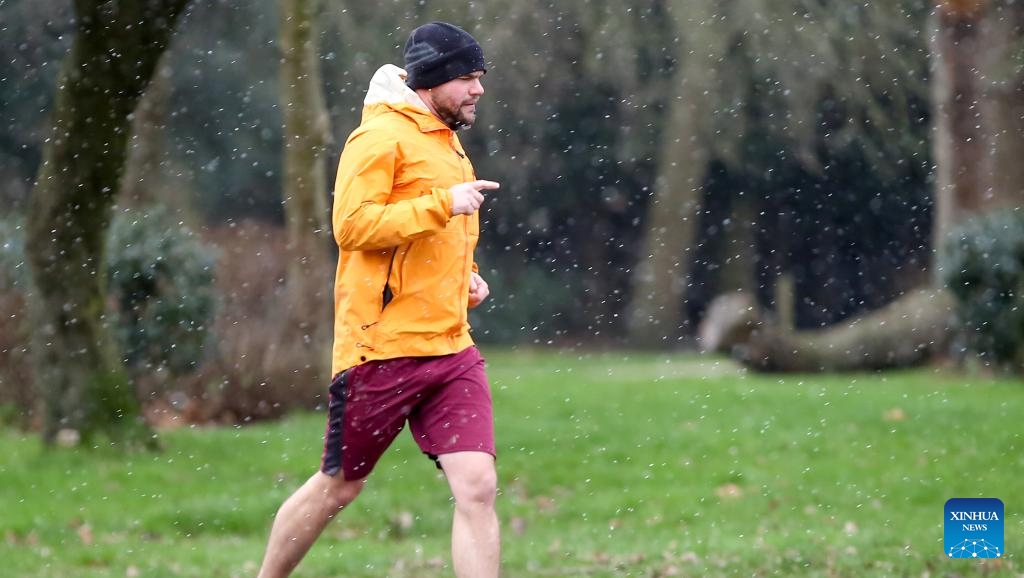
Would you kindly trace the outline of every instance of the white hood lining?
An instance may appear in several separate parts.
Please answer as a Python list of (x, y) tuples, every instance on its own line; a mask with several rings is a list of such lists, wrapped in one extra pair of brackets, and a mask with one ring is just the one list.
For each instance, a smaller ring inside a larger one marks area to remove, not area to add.
[(387, 64), (380, 67), (374, 74), (371, 79), (364, 102), (364, 106), (382, 103), (394, 104), (405, 103), (427, 110), (428, 108), (416, 92), (405, 84), (406, 72), (401, 68), (392, 64)]

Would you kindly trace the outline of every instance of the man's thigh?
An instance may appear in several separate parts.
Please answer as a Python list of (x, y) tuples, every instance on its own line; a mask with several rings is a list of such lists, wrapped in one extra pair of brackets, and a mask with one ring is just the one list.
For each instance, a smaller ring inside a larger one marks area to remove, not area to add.
[(484, 368), (484, 361), (475, 346), (456, 354), (432, 357), (410, 357), (370, 362), (349, 369), (336, 376), (331, 385), (328, 412), (328, 423), (321, 469), (325, 474), (332, 475), (342, 472), (347, 481), (366, 477), (409, 420), (415, 440), (425, 454), (436, 460), (438, 455), (459, 451), (480, 451), (494, 455), (493, 415), (490, 391)]
[(483, 358), (474, 346), (457, 354), (436, 359), (430, 367), (436, 387), (430, 390), (431, 395), (416, 406), (409, 419), (410, 428), (417, 443), (425, 454), (435, 459), (441, 455), (456, 452), (482, 452), (494, 457), (495, 451), (492, 399)]

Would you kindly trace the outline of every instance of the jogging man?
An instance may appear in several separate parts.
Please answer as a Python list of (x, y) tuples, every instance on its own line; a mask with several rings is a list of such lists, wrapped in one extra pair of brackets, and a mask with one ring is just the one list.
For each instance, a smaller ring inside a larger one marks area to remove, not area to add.
[(320, 470), (284, 502), (276, 515), (259, 578), (281, 578), (291, 573), (332, 518), (359, 495), (376, 463), (407, 422), (419, 448), (442, 468), (455, 500), (451, 552), (456, 576), (463, 578), (495, 578), (499, 567), (499, 525), (494, 506), (497, 482), (491, 396), (482, 358), (469, 334), (468, 309), (478, 306), (490, 293), (472, 257), (479, 235), (479, 211), (486, 190), (498, 188), (498, 183), (478, 179), (455, 131), (473, 124), (486, 66), (480, 44), (466, 31), (445, 22), (432, 22), (413, 30), (404, 49), (405, 70), (387, 64), (375, 72), (365, 99), (361, 123), (348, 138), (342, 153), (335, 190), (332, 224), (340, 252), (335, 289), (335, 331), (327, 431)]

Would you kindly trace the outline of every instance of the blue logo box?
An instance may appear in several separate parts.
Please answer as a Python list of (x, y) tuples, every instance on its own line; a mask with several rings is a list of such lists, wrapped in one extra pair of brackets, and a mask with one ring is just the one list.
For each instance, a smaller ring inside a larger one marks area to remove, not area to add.
[(998, 558), (1004, 555), (1004, 506), (1001, 500), (994, 498), (951, 498), (945, 504), (944, 536), (945, 554), (951, 558)]

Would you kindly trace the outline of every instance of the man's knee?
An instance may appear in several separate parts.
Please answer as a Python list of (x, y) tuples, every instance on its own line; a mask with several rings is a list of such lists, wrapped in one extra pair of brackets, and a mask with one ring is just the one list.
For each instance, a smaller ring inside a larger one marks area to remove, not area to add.
[(493, 467), (476, 473), (470, 480), (468, 486), (468, 498), (475, 502), (493, 503), (497, 492), (497, 476)]
[(321, 473), (320, 475), (324, 476), (326, 484), (325, 495), (329, 505), (332, 510), (340, 510), (353, 502), (362, 490), (365, 484), (365, 478), (353, 481), (345, 480), (343, 475), (340, 473), (334, 476), (329, 476)]
[(497, 475), (493, 460), (488, 456), (483, 456), (483, 459), (461, 460), (457, 463), (442, 464), (449, 479), (453, 494), (457, 505), (475, 506), (479, 505), (492, 506), (495, 501), (497, 490)]

